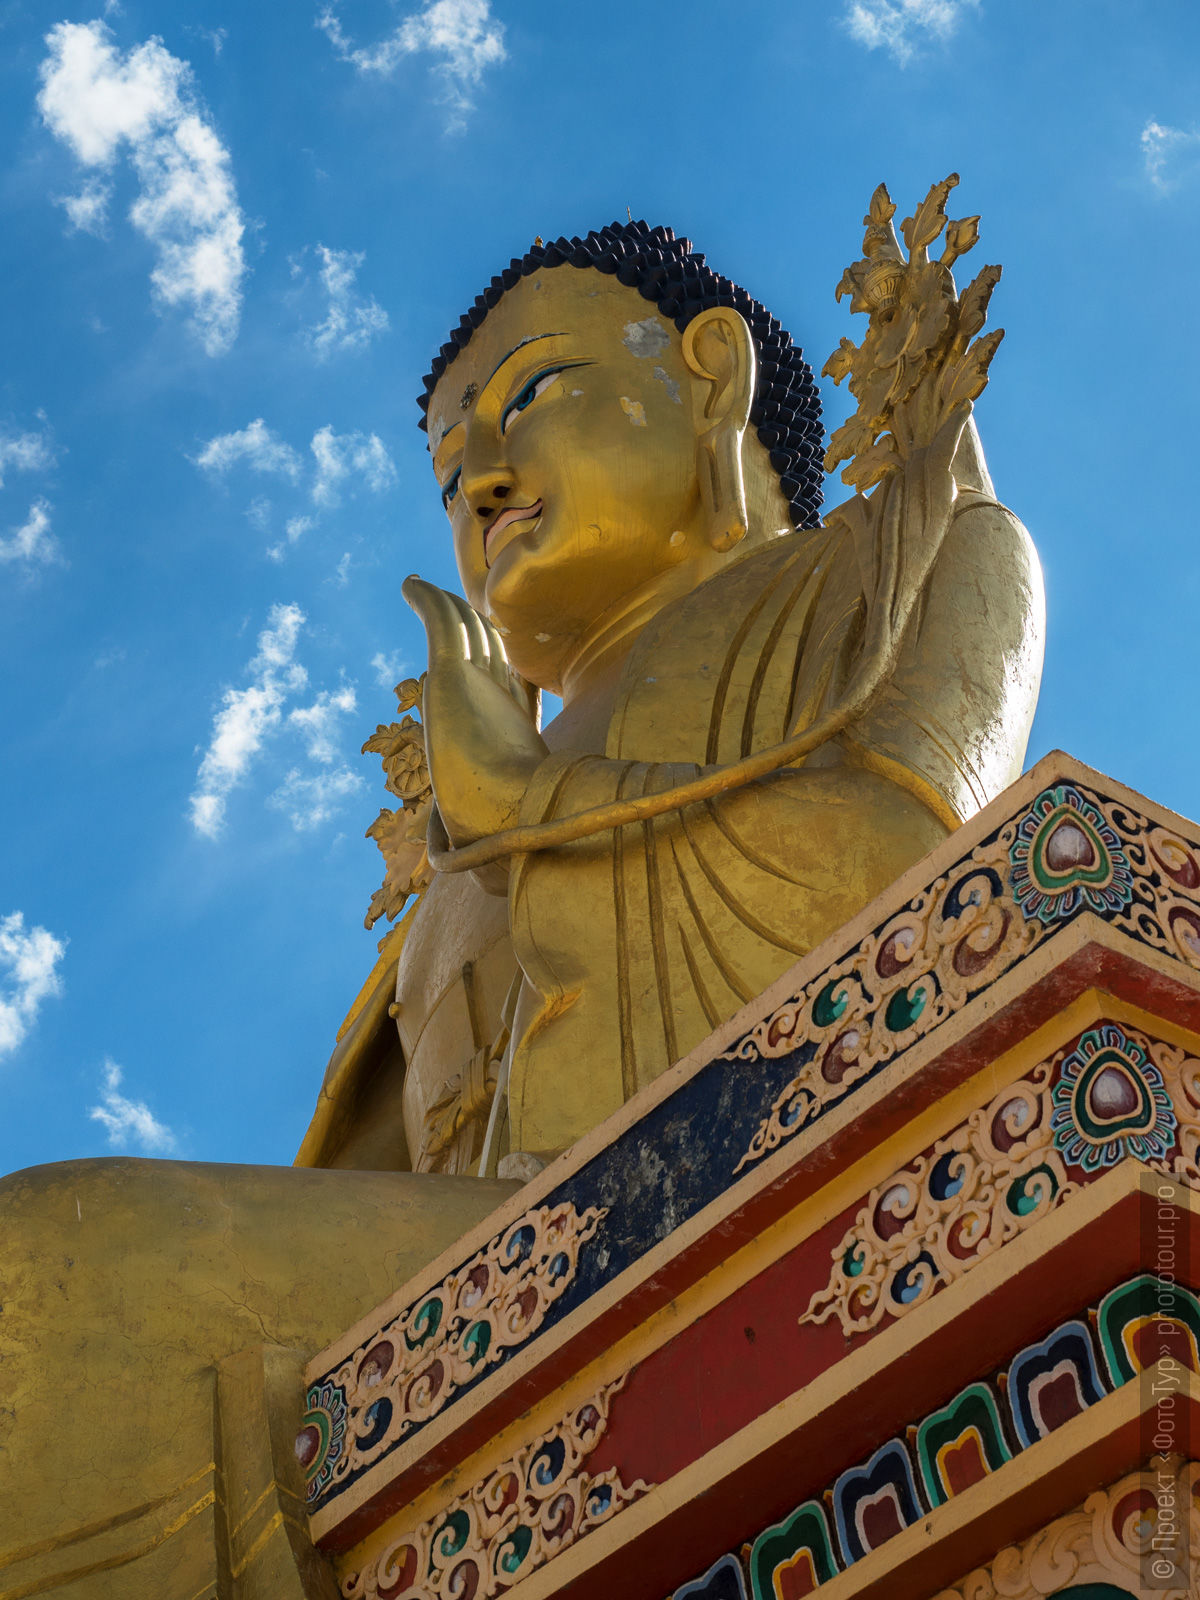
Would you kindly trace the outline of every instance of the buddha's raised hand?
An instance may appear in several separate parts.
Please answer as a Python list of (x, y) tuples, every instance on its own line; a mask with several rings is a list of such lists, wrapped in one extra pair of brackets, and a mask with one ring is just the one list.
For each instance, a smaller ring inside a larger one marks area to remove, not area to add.
[(535, 722), (531, 689), (510, 669), (499, 633), (463, 599), (414, 576), (406, 579), (402, 593), (425, 627), (430, 657), (422, 704), (428, 762), (435, 799), (450, 841), (459, 846), (514, 824), (531, 775), (548, 753)]

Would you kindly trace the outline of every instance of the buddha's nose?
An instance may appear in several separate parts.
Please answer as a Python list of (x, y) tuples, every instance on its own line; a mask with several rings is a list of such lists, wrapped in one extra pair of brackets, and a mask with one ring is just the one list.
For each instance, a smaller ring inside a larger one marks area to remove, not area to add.
[(487, 522), (497, 513), (501, 504), (511, 491), (511, 485), (503, 483), (493, 483), (483, 492), (481, 501), (477, 502), (474, 507), (475, 514), (482, 521)]

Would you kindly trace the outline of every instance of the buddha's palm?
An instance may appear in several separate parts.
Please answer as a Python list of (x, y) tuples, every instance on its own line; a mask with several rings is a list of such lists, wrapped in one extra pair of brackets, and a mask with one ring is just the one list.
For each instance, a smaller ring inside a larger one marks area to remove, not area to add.
[(403, 595), (426, 627), (429, 661), (422, 703), (430, 774), (437, 806), (451, 844), (461, 846), (514, 824), (532, 774), (548, 752), (536, 725), (535, 693), (509, 666), (499, 633), (461, 597), (412, 576), (403, 584)]

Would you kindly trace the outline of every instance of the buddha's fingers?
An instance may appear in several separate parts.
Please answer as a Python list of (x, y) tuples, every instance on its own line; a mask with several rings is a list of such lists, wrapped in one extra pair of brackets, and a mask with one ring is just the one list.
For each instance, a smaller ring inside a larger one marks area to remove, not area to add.
[(454, 598), (445, 591), (415, 576), (409, 576), (402, 586), (402, 595), (426, 628), (430, 670), (460, 665), (468, 658), (470, 643), (463, 620), (454, 602)]
[(524, 708), (530, 710), (529, 685), (514, 672), (509, 664), (502, 638), (496, 627), (485, 619), (481, 619), (490, 645), (490, 666), (492, 675), (496, 682), (510, 693), (516, 702)]
[(492, 651), (488, 631), (482, 618), (466, 600), (453, 592), (449, 592), (448, 597), (457, 611), (465, 632), (467, 643), (467, 660), (485, 670), (490, 669)]
[(501, 636), (496, 628), (461, 596), (451, 593), (450, 598), (456, 606), (466, 631), (469, 647), (467, 659), (474, 665), (487, 672), (496, 684), (510, 694), (519, 704), (528, 709), (527, 696), (511, 671)]

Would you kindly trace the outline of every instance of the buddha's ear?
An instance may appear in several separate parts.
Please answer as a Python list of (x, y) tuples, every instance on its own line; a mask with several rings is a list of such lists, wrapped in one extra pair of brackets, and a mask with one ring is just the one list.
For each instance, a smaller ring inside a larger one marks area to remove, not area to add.
[(693, 377), (693, 413), (697, 430), (699, 487), (710, 525), (709, 537), (715, 549), (728, 551), (749, 531), (742, 454), (744, 434), (749, 423), (756, 378), (755, 350), (749, 327), (739, 313), (728, 307), (714, 307), (700, 313), (685, 327), (682, 343), (683, 358)]

